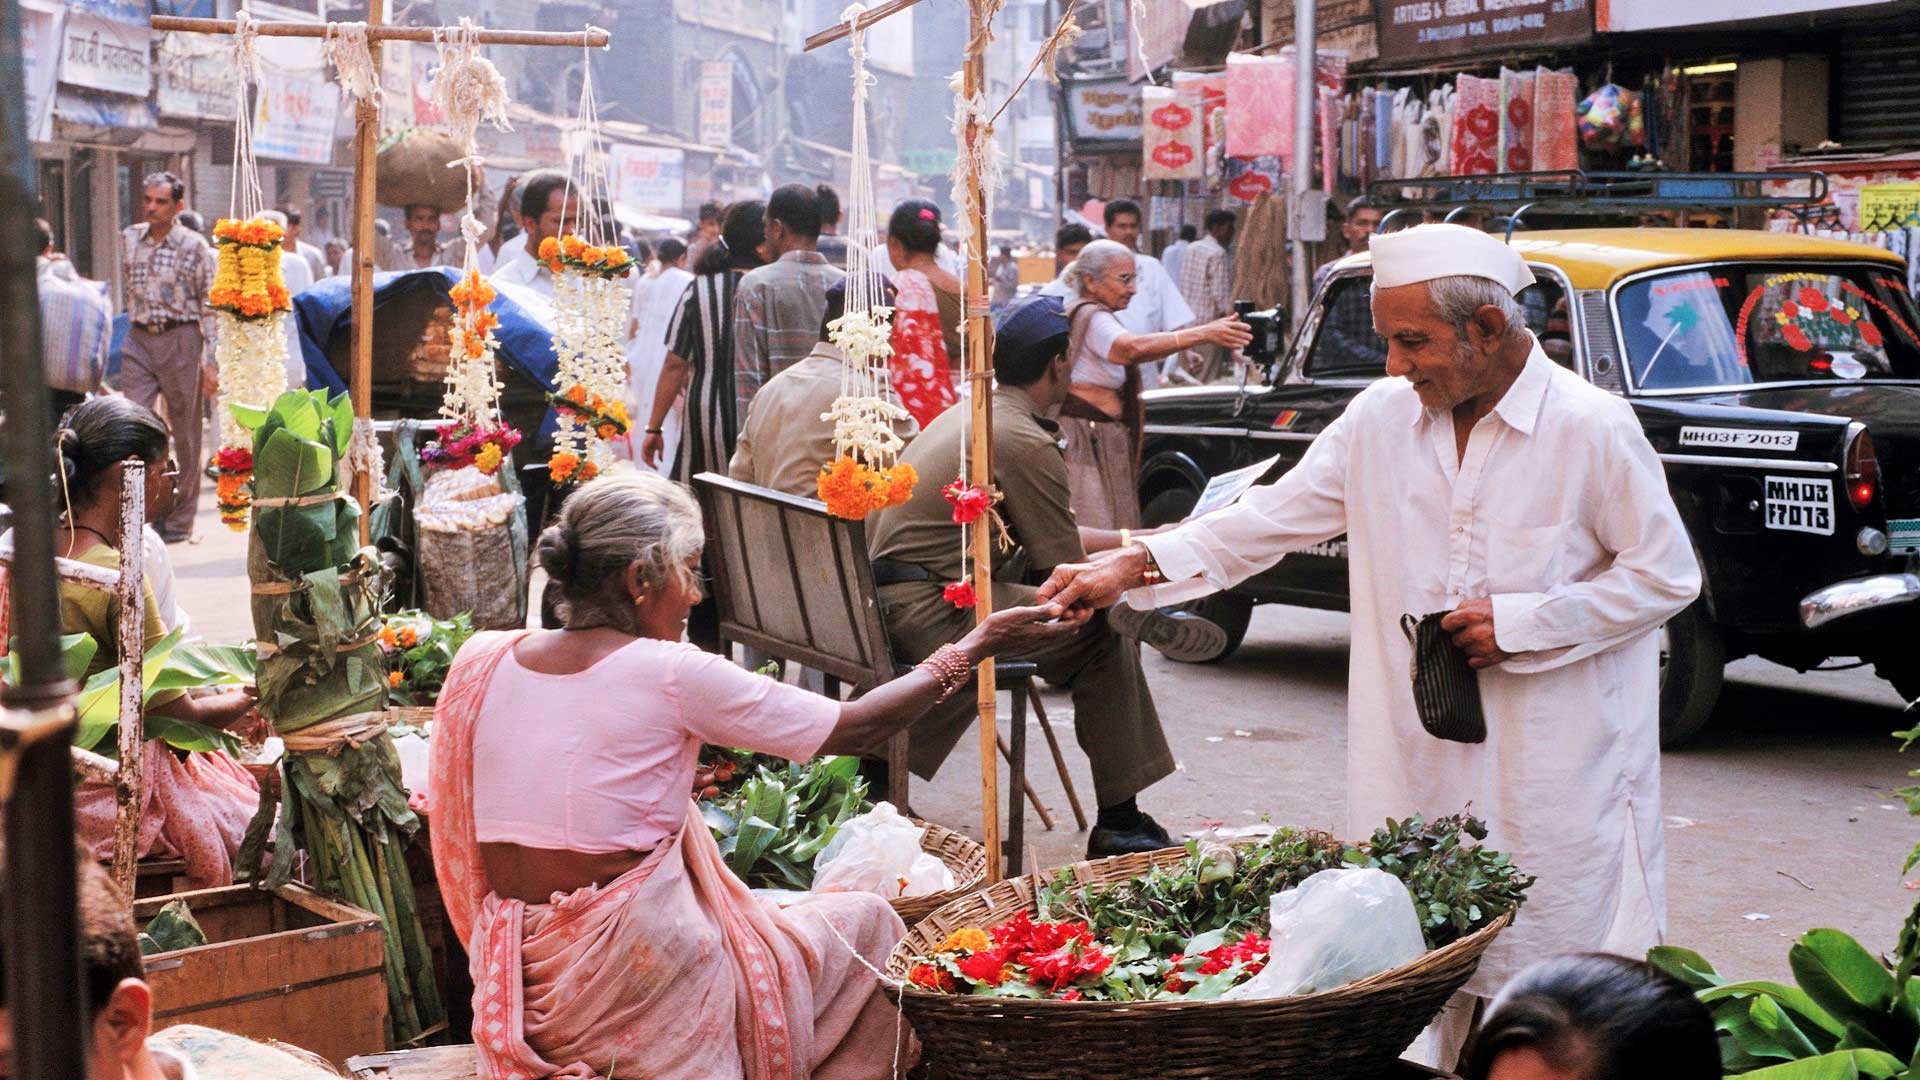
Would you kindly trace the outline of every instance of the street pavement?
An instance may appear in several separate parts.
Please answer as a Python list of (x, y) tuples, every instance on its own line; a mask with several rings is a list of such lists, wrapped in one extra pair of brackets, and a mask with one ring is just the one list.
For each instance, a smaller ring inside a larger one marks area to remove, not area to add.
[[(1900, 869), (1920, 830), (1891, 792), (1920, 761), (1920, 750), (1904, 757), (1888, 733), (1910, 725), (1896, 694), (1865, 670), (1800, 674), (1751, 658), (1732, 667), (1718, 725), (1697, 746), (1663, 757), (1668, 853), (1669, 941), (1701, 951), (1727, 975), (1785, 979), (1787, 945), (1810, 927), (1835, 927), (1855, 935), (1875, 953), (1892, 947), (1902, 920), (1920, 894), (1903, 885)], [(1214, 825), (1232, 831), (1271, 822), (1343, 830), (1346, 786), (1345, 731), (1348, 628), (1346, 615), (1285, 607), (1261, 607), (1242, 650), (1222, 664), (1183, 665), (1148, 652), (1144, 663), (1179, 768), (1174, 775), (1142, 794), (1141, 804), (1177, 836)], [(202, 504), (196, 542), (171, 547), (181, 596), (199, 634), (211, 641), (234, 642), (251, 637), (244, 536), (222, 528), (208, 501)], [(933, 783), (916, 786), (912, 809), (924, 817), (980, 837), (978, 739), (968, 737)], [(1085, 847), (1035, 721), (1029, 720), (1029, 776), (1059, 825), (1050, 833), (1028, 812), (1028, 843), (1041, 867), (1080, 859)], [(1093, 814), (1090, 775), (1074, 741), (1072, 705), (1064, 692), (1048, 691), (1044, 698), (1087, 812)]]

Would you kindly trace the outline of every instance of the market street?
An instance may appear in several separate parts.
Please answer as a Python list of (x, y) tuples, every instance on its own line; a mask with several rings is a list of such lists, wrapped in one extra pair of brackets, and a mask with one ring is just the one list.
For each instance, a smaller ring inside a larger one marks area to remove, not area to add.
[[(1908, 726), (1895, 693), (1866, 669), (1803, 675), (1751, 657), (1731, 666), (1720, 724), (1695, 747), (1663, 757), (1668, 847), (1669, 941), (1701, 952), (1727, 976), (1787, 978), (1786, 946), (1808, 927), (1837, 927), (1876, 951), (1889, 949), (1917, 894), (1902, 887), (1898, 872), (1920, 829), (1891, 794), (1920, 756), (1902, 757), (1887, 733)], [(1197, 666), (1172, 663), (1148, 651), (1146, 670), (1180, 769), (1142, 796), (1142, 805), (1178, 837), (1216, 822), (1228, 830), (1270, 821), (1339, 830), (1344, 815), (1347, 616), (1268, 605), (1257, 610), (1246, 644), (1227, 662)], [(245, 600), (244, 536), (221, 528), (209, 500), (199, 516), (196, 543), (172, 547), (183, 602), (209, 641), (244, 640), (252, 630)], [(912, 799), (917, 814), (979, 837), (977, 739), (969, 734), (935, 782)], [(1086, 835), (1071, 831), (1072, 816), (1036, 725), (1030, 720), (1030, 777), (1061, 826), (1047, 833), (1029, 812), (1027, 838), (1042, 865), (1055, 866), (1082, 858)], [(1091, 802), (1086, 761), (1072, 745), (1072, 708), (1064, 692), (1045, 694), (1049, 717), (1062, 737), (1083, 801)]]

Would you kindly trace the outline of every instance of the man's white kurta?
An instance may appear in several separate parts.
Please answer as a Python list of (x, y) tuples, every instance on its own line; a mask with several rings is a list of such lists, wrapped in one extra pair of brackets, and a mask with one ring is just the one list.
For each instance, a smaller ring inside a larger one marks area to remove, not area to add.
[[(1237, 503), (1144, 542), (1171, 583), (1129, 595), (1143, 604), (1181, 601), (1243, 581), (1292, 551), (1347, 535), (1351, 581), (1348, 836), (1361, 840), (1387, 818), (1470, 810), (1489, 824), (1488, 842), (1538, 878), (1518, 919), (1487, 955), (1467, 991), (1488, 997), (1525, 962), (1569, 950), (1602, 949), (1638, 956), (1662, 938), (1665, 918), (1664, 851), (1659, 798), (1657, 627), (1696, 598), (1699, 568), (1660, 466), (1629, 405), (1552, 363), (1535, 342), (1523, 372), (1458, 455), (1450, 415), (1425, 410), (1408, 381), (1384, 378), (1366, 390), (1314, 442), (1299, 464), (1274, 483), (1253, 488)], [(1515, 658), (1478, 674), (1489, 736), (1481, 745), (1442, 741), (1426, 734), (1415, 710), (1402, 614), (1422, 616), (1491, 595), (1496, 642)]]

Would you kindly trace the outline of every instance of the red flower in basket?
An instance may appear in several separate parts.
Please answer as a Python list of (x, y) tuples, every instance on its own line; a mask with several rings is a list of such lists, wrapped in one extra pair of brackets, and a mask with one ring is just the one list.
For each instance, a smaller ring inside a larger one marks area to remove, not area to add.
[(1799, 306), (1792, 301), (1788, 300), (1783, 302), (1781, 306), (1780, 313), (1790, 320), (1798, 318), (1800, 314)]
[(993, 496), (986, 490), (957, 479), (942, 489), (942, 494), (953, 507), (952, 519), (956, 524), (969, 525), (990, 509), (994, 501)]
[(1804, 286), (1796, 291), (1796, 298), (1802, 307), (1815, 313), (1827, 311), (1830, 305), (1826, 296), (1816, 289), (1809, 286)]
[(1797, 351), (1805, 352), (1811, 350), (1812, 342), (1798, 325), (1788, 324), (1782, 328), (1782, 337), (1791, 347)]
[(958, 960), (957, 965), (962, 974), (971, 979), (992, 986), (1000, 986), (1008, 975), (1005, 951), (996, 949), (973, 953)]
[(948, 993), (956, 992), (956, 986), (951, 975), (935, 966), (923, 963), (915, 966), (909, 973), (909, 983), (925, 989)]
[(943, 600), (962, 610), (975, 607), (977, 603), (977, 594), (971, 582), (963, 580), (947, 584), (943, 590)]
[(1062, 990), (1086, 977), (1096, 977), (1102, 974), (1111, 966), (1112, 958), (1098, 945), (1076, 938), (1058, 948), (1043, 952), (1028, 953), (1024, 958), (1032, 984), (1056, 991)]
[(1853, 322), (1853, 317), (1846, 309), (1836, 305), (1831, 308), (1829, 314), (1832, 319), (1842, 325), (1847, 325)]
[(1884, 341), (1883, 336), (1874, 323), (1866, 319), (1861, 319), (1858, 324), (1858, 332), (1863, 343), (1871, 347), (1880, 347)]

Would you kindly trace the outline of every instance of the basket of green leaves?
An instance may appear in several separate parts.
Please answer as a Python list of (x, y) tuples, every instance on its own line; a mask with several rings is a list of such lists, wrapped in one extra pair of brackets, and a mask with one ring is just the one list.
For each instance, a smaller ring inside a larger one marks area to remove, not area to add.
[[(900, 1002), (938, 1076), (1065, 1079), (1123, 1075), (1275, 1077), (1352, 1080), (1381, 1076), (1475, 969), (1482, 954), (1513, 916), (1532, 882), (1502, 854), (1480, 846), (1485, 826), (1462, 813), (1437, 820), (1390, 821), (1363, 844), (1346, 844), (1312, 831), (1282, 828), (1267, 840), (1233, 845), (1210, 843), (1082, 863), (1005, 881), (945, 905), (914, 925), (889, 958), (886, 985)], [(1405, 883), (1428, 950), (1412, 961), (1355, 981), (1283, 997), (1221, 1000), (1228, 991), (1256, 976), (1267, 963), (1270, 900), (1324, 870), (1373, 867)]]

